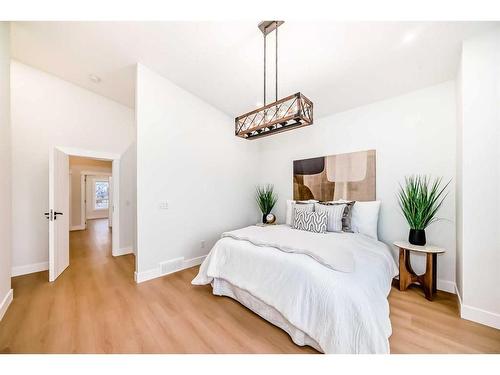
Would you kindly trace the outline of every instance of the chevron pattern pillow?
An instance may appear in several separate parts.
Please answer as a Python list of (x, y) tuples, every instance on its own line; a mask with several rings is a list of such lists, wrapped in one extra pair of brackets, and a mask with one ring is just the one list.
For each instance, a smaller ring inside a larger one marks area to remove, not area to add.
[(294, 219), (293, 223), (292, 228), (300, 230), (308, 231), (318, 233), (325, 233), (327, 229), (328, 216), (328, 212), (309, 212), (301, 210), (295, 210)]

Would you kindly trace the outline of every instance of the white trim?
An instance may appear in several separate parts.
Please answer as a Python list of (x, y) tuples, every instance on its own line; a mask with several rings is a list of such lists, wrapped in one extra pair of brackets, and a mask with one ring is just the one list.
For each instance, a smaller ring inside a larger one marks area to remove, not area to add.
[(44, 262), (29, 264), (21, 266), (12, 267), (11, 274), (12, 277), (24, 275), (33, 273), (38, 272), (45, 271), (49, 269), (49, 262), (47, 261), (45, 262)]
[(102, 159), (111, 160), (120, 159), (120, 154), (90, 150), (76, 148), (60, 146), (56, 146), (56, 148), (65, 153), (69, 155), (98, 159)]
[(155, 268), (146, 271), (140, 272), (134, 272), (134, 278), (137, 283), (141, 283), (146, 281), (164, 276), (190, 268), (201, 264), (206, 257), (205, 255), (182, 261), (182, 265), (178, 268), (170, 272), (161, 275), (160, 268), (160, 264)]
[(120, 161), (119, 157), (112, 160), (112, 177), (114, 182), (112, 185), (112, 195), (113, 199), (112, 206), (112, 220), (113, 224), (112, 235), (112, 255), (115, 255), (119, 248), (120, 234), (120, 214), (119, 210), (120, 204)]
[(462, 319), (470, 320), (475, 322), (495, 328), (500, 330), (500, 314), (495, 313), (491, 312), (478, 308), (461, 304), (461, 310), (460, 314)]
[(10, 289), (5, 296), (0, 304), (0, 321), (2, 320), (5, 314), (13, 299), (13, 289)]
[(100, 213), (95, 211), (97, 210), (93, 210), (97, 213), (94, 215), (87, 215), (86, 220), (104, 219), (108, 219), (108, 217), (109, 213), (107, 212), (101, 216), (98, 214)]
[(75, 225), (70, 227), (70, 231), (75, 231), (84, 230), (86, 229), (85, 225)]
[(447, 280), (438, 279), (437, 282), (437, 289), (443, 291), (454, 294), (456, 294), (456, 286), (454, 282)]
[(160, 277), (161, 277), (159, 266), (156, 268), (141, 272), (134, 272), (134, 278), (136, 282), (136, 283), (140, 283), (153, 279)]
[(112, 176), (112, 172), (104, 172), (88, 170), (82, 170), (81, 172), (80, 170), (80, 175), (90, 175), (98, 177), (110, 177)]
[(106, 172), (101, 172), (89, 170), (81, 170), (80, 173), (80, 190), (81, 194), (80, 201), (80, 226), (83, 226), (83, 229), (86, 229), (86, 219), (92, 219), (103, 218), (100, 216), (94, 217), (88, 216), (87, 218), (86, 211), (86, 198), (87, 200), (86, 193), (86, 176), (101, 176), (112, 177), (112, 173)]
[(202, 255), (204, 256), (201, 256), (186, 260), (184, 260), (183, 269), (185, 269), (193, 267), (199, 265), (203, 262), (206, 257), (206, 255)]
[(455, 293), (457, 296), (459, 307), (459, 313), (461, 317), (462, 305), (462, 301), (460, 293), (458, 289), (458, 287), (455, 283)]
[(463, 319), (469, 320), (498, 329), (500, 329), (500, 314), (491, 312), (478, 308), (462, 304), (462, 299), (457, 287), (455, 284), (455, 289), (458, 300), (460, 312), (460, 317)]
[(133, 248), (132, 246), (128, 246), (123, 248), (118, 249), (114, 254), (113, 252), (113, 256), (120, 256), (129, 254), (133, 254), (134, 252)]
[(85, 180), (86, 175), (84, 174), (80, 174), (80, 226), (84, 228), (82, 229), (85, 230), (86, 228), (86, 178)]
[[(119, 201), (120, 197), (119, 192), (120, 170), (120, 161), (121, 155), (113, 153), (92, 150), (88, 150), (61, 146), (57, 146), (50, 149), (49, 156), (49, 170), (53, 157), (54, 150), (56, 149), (68, 155), (92, 158), (97, 159), (112, 160), (112, 173), (111, 173), (114, 182), (112, 186), (113, 192), (113, 209), (112, 222), (115, 224), (112, 231), (112, 254), (115, 255), (119, 250), (120, 229), (119, 222)], [(50, 250), (52, 247), (49, 243), (49, 268), (54, 270), (54, 254), (51, 254)], [(98, 172), (97, 174), (104, 175), (108, 172)], [(53, 281), (50, 276), (50, 271), (49, 274), (49, 281)], [(49, 193), (51, 190), (50, 185), (49, 187)], [(94, 176), (97, 172), (93, 172)], [(49, 181), (49, 185), (53, 182)], [(79, 224), (84, 224), (84, 222)]]
[(455, 294), (456, 294), (460, 305), (462, 305), (462, 301), (460, 293), (458, 289), (458, 287), (455, 283)]

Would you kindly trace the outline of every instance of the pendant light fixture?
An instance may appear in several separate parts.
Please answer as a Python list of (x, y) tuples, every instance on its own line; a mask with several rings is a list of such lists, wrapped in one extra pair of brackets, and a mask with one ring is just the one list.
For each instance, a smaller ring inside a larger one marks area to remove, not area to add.
[[(278, 29), (285, 21), (263, 21), (258, 26), (264, 37), (264, 96), (263, 94), (264, 103), (263, 107), (257, 109), (242, 115), (235, 118), (235, 135), (247, 139), (252, 139), (277, 133), (313, 124), (313, 103), (300, 92), (278, 100)], [(275, 102), (266, 105), (266, 36), (273, 31), (275, 31), (275, 58)]]

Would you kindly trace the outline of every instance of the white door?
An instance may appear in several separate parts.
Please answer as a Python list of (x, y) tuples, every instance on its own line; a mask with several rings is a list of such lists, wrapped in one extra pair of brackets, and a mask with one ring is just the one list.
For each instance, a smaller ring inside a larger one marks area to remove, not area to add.
[(68, 177), (69, 173), (69, 158), (67, 154), (55, 148), (51, 154), (49, 160), (49, 244), (49, 281), (53, 281), (69, 266), (69, 181)]

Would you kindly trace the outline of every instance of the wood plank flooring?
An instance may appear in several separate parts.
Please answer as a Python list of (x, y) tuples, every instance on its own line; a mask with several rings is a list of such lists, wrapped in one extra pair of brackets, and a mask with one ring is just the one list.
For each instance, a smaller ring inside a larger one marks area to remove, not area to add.
[[(296, 346), (285, 333), (229, 298), (212, 296), (210, 287), (193, 287), (190, 282), (197, 272), (197, 267), (137, 285), (133, 279), (134, 255), (112, 258), (110, 249), (111, 239), (106, 220), (93, 220), (86, 231), (70, 232), (70, 267), (53, 283), (48, 283), (48, 273), (43, 272), (13, 278), (14, 300), (0, 324), (0, 353), (316, 353), (312, 348)], [(458, 318), (456, 296), (438, 291), (434, 302), (426, 301), (419, 289), (411, 288), (403, 293), (394, 288), (389, 296), (393, 334), (390, 340), (392, 353), (500, 353), (500, 331)]]

